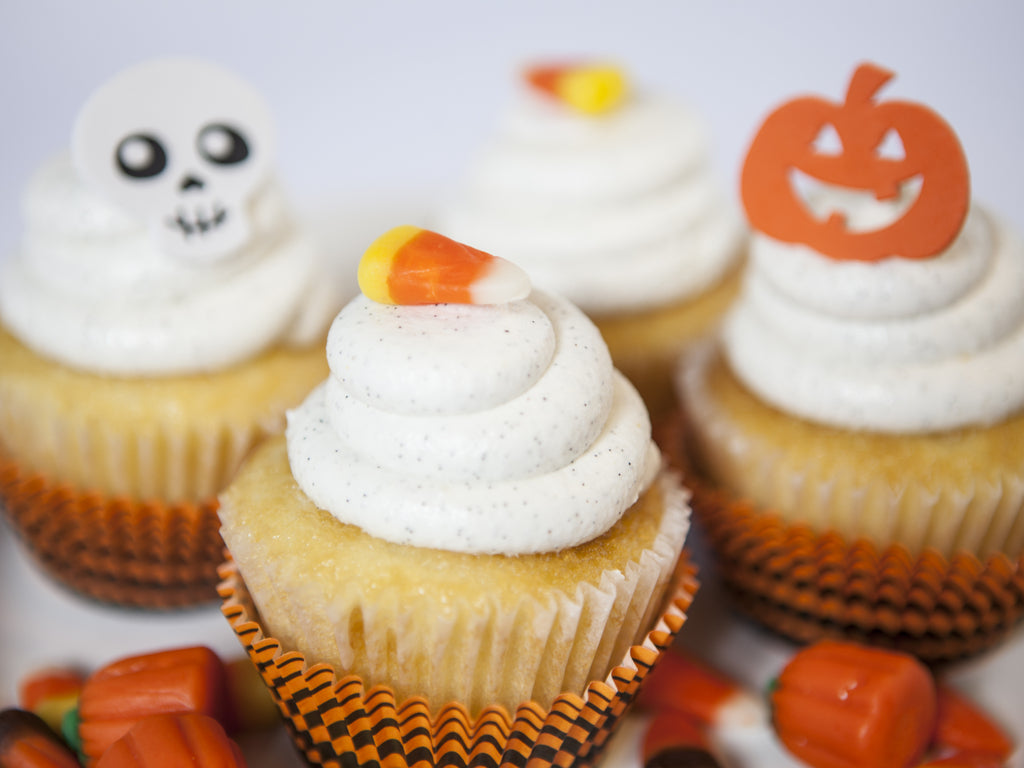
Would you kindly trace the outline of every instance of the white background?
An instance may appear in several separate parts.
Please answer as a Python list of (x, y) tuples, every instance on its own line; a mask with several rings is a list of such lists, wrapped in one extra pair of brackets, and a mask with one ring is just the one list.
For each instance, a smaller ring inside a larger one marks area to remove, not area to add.
[(775, 105), (799, 93), (816, 92), (840, 100), (856, 63), (868, 58), (898, 73), (881, 96), (919, 100), (939, 111), (957, 130), (966, 149), (977, 196), (1024, 231), (1024, 3), (992, 2), (865, 0), (861, 2), (626, 0), (441, 0), (396, 2), (364, 0), (227, 1), (0, 0), (0, 254), (17, 244), (19, 193), (30, 173), (44, 158), (66, 146), (72, 119), (91, 89), (126, 65), (155, 55), (192, 54), (213, 58), (253, 82), (267, 96), (279, 124), (279, 169), (288, 187), (301, 200), (439, 190), (451, 184), (494, 123), (511, 90), (517, 68), (527, 60), (589, 56), (609, 57), (624, 63), (640, 86), (678, 95), (703, 114), (712, 131), (718, 168), (732, 191), (744, 151), (760, 120)]
[[(217, 60), (253, 82), (265, 94), (278, 120), (280, 174), (303, 210), (326, 213), (335, 229), (373, 237), (366, 220), (353, 217), (354, 201), (369, 201), (380, 226), (402, 223), (409, 207), (380, 201), (410, 201), (425, 208), (456, 181), (475, 147), (486, 137), (513, 88), (515, 70), (526, 60), (587, 57), (613, 58), (626, 65), (639, 86), (675, 94), (702, 113), (712, 132), (716, 164), (731, 191), (747, 144), (763, 116), (780, 102), (809, 91), (840, 100), (856, 63), (868, 58), (898, 73), (881, 96), (926, 102), (957, 129), (969, 159), (975, 196), (1024, 232), (1024, 3), (874, 0), (842, 3), (779, 1), (763, 3), (626, 0), (616, 3), (579, 0), (487, 0), (263, 2), (67, 0), (0, 1), (0, 257), (18, 246), (20, 192), (33, 168), (66, 145), (72, 119), (92, 88), (127, 65), (155, 55), (194, 54)], [(13, 703), (15, 680), (34, 666), (65, 661), (98, 664), (125, 653), (187, 642), (206, 642), (227, 654), (236, 641), (215, 609), (164, 616), (123, 612), (88, 604), (55, 589), (27, 567), (8, 531), (0, 525), (0, 707)], [(683, 639), (754, 686), (762, 684), (793, 650), (789, 646), (735, 619), (724, 606), (710, 578)], [(1024, 740), (1024, 638), (1019, 630), (1003, 648), (950, 670), (954, 680), (989, 706)], [(780, 766), (788, 764), (764, 733), (734, 738), (735, 766)], [(347, 262), (359, 254), (341, 253), (360, 238), (338, 237), (338, 259)], [(628, 766), (636, 760), (631, 744), (611, 761)], [(275, 765), (273, 748), (254, 764)]]

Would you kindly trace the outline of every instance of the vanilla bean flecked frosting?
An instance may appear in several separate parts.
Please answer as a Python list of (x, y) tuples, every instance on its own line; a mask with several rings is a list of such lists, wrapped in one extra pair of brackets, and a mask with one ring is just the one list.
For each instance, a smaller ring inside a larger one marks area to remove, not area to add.
[(296, 224), (279, 186), (272, 180), (259, 189), (248, 206), (254, 237), (233, 254), (210, 264), (169, 256), (153, 239), (146, 224), (95, 193), (78, 178), (66, 154), (44, 165), (31, 180), (25, 198), (25, 232), (20, 250), (4, 259), (0, 276), (0, 317), (7, 328), (35, 352), (79, 370), (118, 376), (164, 376), (224, 369), (278, 344), (309, 345), (318, 339), (340, 303), (331, 282), (317, 279), (324, 267), (322, 254)]
[(926, 259), (889, 258), (876, 262), (837, 261), (822, 256), (806, 246), (785, 244), (757, 233), (751, 243), (751, 261), (743, 293), (723, 325), (723, 349), (736, 375), (764, 400), (789, 413), (832, 426), (892, 433), (919, 433), (995, 423), (1024, 408), (1024, 300), (1024, 245), (1010, 229), (980, 208), (973, 207), (958, 238), (942, 254)]
[(331, 376), (289, 415), (287, 434), (289, 463), (298, 485), (319, 507), (377, 537), (403, 544), (465, 552), (512, 555), (561, 550), (591, 540), (611, 527), (651, 483), (661, 465), (645, 407), (633, 387), (613, 368), (607, 349), (594, 325), (569, 302), (535, 290), (526, 300), (493, 305), (442, 304), (419, 306), (383, 305), (359, 295), (335, 319), (326, 344)]
[(565, 296), (590, 315), (639, 311), (694, 297), (719, 281), (737, 263), (745, 233), (738, 213), (725, 204), (724, 192), (713, 178), (707, 138), (698, 116), (677, 102), (647, 93), (632, 93), (619, 107), (598, 116), (582, 114), (524, 87), (499, 127), (498, 135), (475, 157), (464, 186), (439, 216), (438, 228), (450, 236), (506, 256), (526, 270), (537, 285)]

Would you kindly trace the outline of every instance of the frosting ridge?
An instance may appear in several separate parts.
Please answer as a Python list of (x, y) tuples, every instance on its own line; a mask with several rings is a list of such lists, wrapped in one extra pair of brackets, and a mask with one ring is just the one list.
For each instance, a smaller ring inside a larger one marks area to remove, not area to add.
[(834, 261), (820, 256), (806, 246), (784, 244), (756, 233), (752, 239), (750, 267), (741, 297), (723, 324), (724, 351), (739, 378), (767, 402), (798, 416), (839, 427), (887, 432), (927, 432), (996, 422), (1024, 407), (1024, 309), (1019, 287), (1024, 284), (1024, 245), (1003, 223), (974, 206), (955, 242), (943, 253), (926, 261), (891, 258), (872, 263)]
[(68, 156), (59, 156), (43, 166), (31, 180), (25, 198), (26, 230), (20, 250), (5, 261), (0, 282), (0, 315), (9, 329), (34, 351), (73, 367), (102, 374), (136, 376), (185, 374), (225, 368), (278, 343), (308, 344), (317, 339), (340, 303), (329, 281), (315, 280), (322, 267), (320, 253), (295, 225), (279, 186), (271, 180), (259, 190), (250, 205), (253, 233), (250, 243), (228, 258), (213, 263), (197, 263), (168, 256), (154, 242), (146, 225), (90, 191), (76, 176)]
[(744, 231), (738, 214), (723, 204), (724, 195), (712, 177), (703, 127), (692, 113), (680, 105), (646, 94), (635, 94), (615, 110), (596, 117), (579, 114), (525, 91), (506, 117), (495, 140), (477, 157), (463, 192), (441, 215), (441, 229), (455, 237), (506, 254), (530, 274), (535, 283), (569, 298), (587, 312), (616, 312), (644, 309), (697, 294), (718, 280), (735, 263)]
[[(298, 485), (322, 509), (379, 537), (405, 544), (468, 552), (512, 555), (556, 550), (577, 545), (603, 533), (633, 504), (661, 466), (646, 410), (633, 387), (614, 368), (597, 328), (576, 308), (564, 300), (535, 290), (528, 299), (499, 305), (391, 306), (358, 296), (337, 317), (327, 340), (331, 376), (299, 407), (289, 412), (287, 435), (289, 460)], [(444, 386), (452, 378), (461, 380), (453, 390)]]

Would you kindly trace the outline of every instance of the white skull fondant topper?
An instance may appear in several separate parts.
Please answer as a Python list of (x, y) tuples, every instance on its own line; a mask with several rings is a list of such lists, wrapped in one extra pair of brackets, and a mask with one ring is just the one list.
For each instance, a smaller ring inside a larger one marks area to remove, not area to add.
[(251, 229), (248, 213), (248, 203), (269, 175), (273, 146), (273, 126), (268, 108), (258, 91), (235, 75), (211, 63), (187, 58), (150, 60), (123, 71), (94, 92), (77, 116), (72, 139), (72, 155), (77, 172), (111, 201), (148, 224), (159, 248), (172, 256), (208, 262), (231, 254), (249, 240)]

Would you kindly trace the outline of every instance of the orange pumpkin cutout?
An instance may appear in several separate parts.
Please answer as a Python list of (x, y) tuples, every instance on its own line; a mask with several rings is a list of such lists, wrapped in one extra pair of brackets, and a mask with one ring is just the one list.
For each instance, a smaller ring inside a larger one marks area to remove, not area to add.
[[(791, 100), (769, 115), (752, 142), (741, 175), (741, 196), (752, 227), (780, 241), (805, 244), (822, 254), (840, 260), (874, 261), (895, 256), (913, 259), (933, 257), (946, 249), (959, 233), (967, 213), (970, 193), (967, 161), (954, 131), (939, 115), (923, 105), (902, 101), (876, 101), (875, 94), (894, 74), (867, 62), (854, 72), (843, 104), (812, 96)], [(894, 221), (877, 229), (851, 229), (844, 213), (833, 212), (822, 220), (811, 211), (793, 182), (799, 173), (813, 183), (873, 194), (878, 201), (891, 201), (908, 194), (907, 183), (921, 187)], [(815, 141), (827, 126), (831, 126), (842, 145), (833, 152), (822, 152)], [(903, 158), (888, 157), (878, 152), (893, 131), (903, 144)]]

